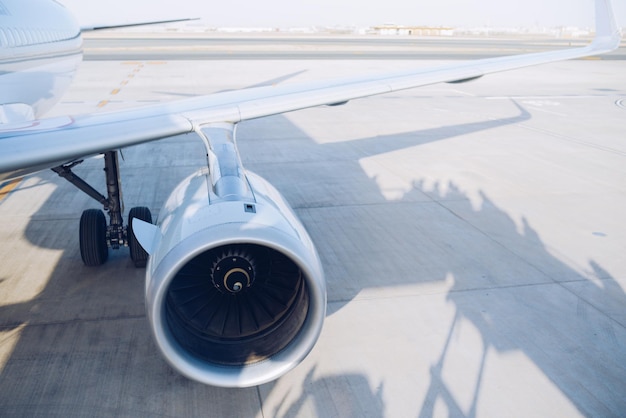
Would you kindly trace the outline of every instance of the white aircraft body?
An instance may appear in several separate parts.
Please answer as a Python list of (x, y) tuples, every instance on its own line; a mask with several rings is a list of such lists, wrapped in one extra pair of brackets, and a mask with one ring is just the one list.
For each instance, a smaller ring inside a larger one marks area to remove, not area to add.
[[(490, 73), (604, 53), (617, 48), (621, 39), (609, 0), (596, 0), (596, 37), (588, 47), (488, 59), (434, 68), (323, 82), (262, 87), (217, 94), (123, 111), (39, 119), (66, 91), (82, 57), (80, 29), (66, 9), (52, 0), (0, 0), (0, 181), (15, 178), (49, 167), (100, 202), (110, 217), (108, 224), (102, 210), (85, 210), (80, 219), (80, 250), (84, 263), (93, 267), (105, 263), (109, 249), (128, 246), (136, 266), (146, 266), (146, 312), (158, 348), (172, 367), (191, 379), (211, 385), (230, 387), (253, 386), (276, 379), (300, 363), (312, 349), (320, 333), (326, 310), (326, 288), (322, 266), (310, 237), (282, 197), (268, 182), (243, 168), (236, 146), (235, 133), (238, 122), (316, 106), (341, 104), (354, 99), (443, 82), (466, 82)], [(181, 183), (166, 201), (157, 225), (152, 224), (149, 209), (141, 207), (131, 209), (127, 227), (122, 220), (117, 149), (190, 132), (195, 132), (206, 144), (207, 165)], [(103, 196), (70, 171), (82, 158), (104, 153), (108, 196)]]

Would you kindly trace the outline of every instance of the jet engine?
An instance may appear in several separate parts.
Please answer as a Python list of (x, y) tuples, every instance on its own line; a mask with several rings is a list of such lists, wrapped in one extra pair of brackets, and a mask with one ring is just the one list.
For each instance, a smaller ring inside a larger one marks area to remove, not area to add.
[[(253, 173), (233, 170), (240, 162), (230, 165), (213, 152), (217, 149), (215, 134), (209, 152), (210, 170), (206, 168), (187, 178), (174, 190), (160, 213), (158, 226), (133, 219), (133, 230), (139, 241), (150, 255), (146, 276), (146, 308), (153, 335), (159, 349), (172, 367), (189, 378), (210, 385), (226, 387), (248, 387), (276, 379), (300, 363), (312, 349), (319, 336), (325, 315), (326, 301), (326, 286), (320, 261), (310, 237), (280, 194), (266, 181)], [(229, 135), (229, 130), (217, 130), (218, 136)]]

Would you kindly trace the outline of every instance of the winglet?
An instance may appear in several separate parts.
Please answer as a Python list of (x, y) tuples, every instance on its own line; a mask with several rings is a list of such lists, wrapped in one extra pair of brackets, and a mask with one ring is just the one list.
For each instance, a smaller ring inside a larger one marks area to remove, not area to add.
[(157, 226), (147, 222), (141, 220), (137, 218), (132, 218), (132, 230), (138, 242), (149, 255), (152, 255), (157, 246), (159, 240), (161, 235), (160, 230)]
[(595, 10), (596, 18), (596, 35), (591, 46), (594, 50), (598, 50), (600, 52), (607, 52), (615, 49), (620, 45), (621, 39), (621, 33), (616, 21), (614, 14), (611, 0), (596, 0)]

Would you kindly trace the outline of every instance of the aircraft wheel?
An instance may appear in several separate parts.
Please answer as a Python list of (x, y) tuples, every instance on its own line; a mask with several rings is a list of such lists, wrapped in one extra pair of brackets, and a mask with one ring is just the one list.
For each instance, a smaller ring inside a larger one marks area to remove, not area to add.
[(148, 255), (137, 240), (133, 232), (133, 219), (139, 219), (146, 222), (152, 223), (152, 218), (150, 210), (146, 207), (135, 207), (130, 210), (128, 224), (128, 242), (131, 258), (137, 268), (142, 268), (146, 266), (148, 258)]
[(96, 209), (88, 209), (82, 213), (80, 221), (80, 228), (79, 232), (81, 257), (85, 265), (90, 266), (98, 266), (103, 264), (108, 259), (108, 248), (106, 240), (106, 231), (107, 227), (104, 213), (100, 210)]

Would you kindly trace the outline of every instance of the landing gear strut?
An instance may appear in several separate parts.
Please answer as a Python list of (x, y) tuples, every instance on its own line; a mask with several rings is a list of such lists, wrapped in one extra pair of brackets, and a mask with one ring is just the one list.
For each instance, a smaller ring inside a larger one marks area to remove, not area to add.
[(118, 157), (117, 150), (104, 153), (107, 198), (101, 194), (82, 179), (72, 172), (72, 168), (82, 162), (83, 160), (52, 168), (52, 170), (94, 199), (98, 201), (109, 215), (109, 224), (107, 225), (104, 213), (97, 209), (88, 209), (83, 212), (80, 221), (80, 246), (81, 258), (86, 266), (98, 266), (107, 261), (109, 248), (118, 249), (123, 246), (129, 246), (131, 258), (136, 267), (145, 267), (148, 255), (138, 243), (132, 231), (132, 220), (135, 218), (152, 223), (152, 217), (150, 211), (147, 207), (133, 207), (129, 213), (128, 226), (124, 226), (122, 214), (123, 209), (121, 193)]

